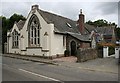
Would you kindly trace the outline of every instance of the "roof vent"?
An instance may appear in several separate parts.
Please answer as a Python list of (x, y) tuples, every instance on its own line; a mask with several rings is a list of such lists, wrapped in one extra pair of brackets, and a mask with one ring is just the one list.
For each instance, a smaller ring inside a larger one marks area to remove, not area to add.
[(66, 23), (69, 28), (72, 28), (72, 26), (68, 23)]

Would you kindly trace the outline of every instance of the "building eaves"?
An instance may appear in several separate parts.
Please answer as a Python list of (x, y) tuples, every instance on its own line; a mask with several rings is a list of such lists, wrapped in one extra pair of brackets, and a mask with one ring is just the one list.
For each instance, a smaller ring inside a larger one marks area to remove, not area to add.
[(81, 41), (90, 42), (91, 42), (90, 37), (89, 39), (89, 35), (84, 35), (71, 33), (67, 33), (70, 35), (76, 38)]

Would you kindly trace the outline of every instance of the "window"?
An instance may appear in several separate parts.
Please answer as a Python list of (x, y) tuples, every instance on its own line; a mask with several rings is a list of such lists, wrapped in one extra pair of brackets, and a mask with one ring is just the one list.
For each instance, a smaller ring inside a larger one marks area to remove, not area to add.
[(39, 20), (36, 15), (32, 15), (32, 17), (31, 17), (29, 22), (28, 25), (28, 29), (29, 33), (28, 31), (29, 35), (28, 33), (29, 39), (29, 46), (36, 47), (36, 46), (40, 46), (40, 27)]
[(67, 37), (63, 36), (63, 46), (66, 46), (66, 38)]
[(66, 23), (69, 28), (72, 28), (72, 26), (68, 23)]
[(19, 44), (19, 35), (17, 31), (15, 29), (12, 34), (12, 47), (14, 48), (18, 48)]

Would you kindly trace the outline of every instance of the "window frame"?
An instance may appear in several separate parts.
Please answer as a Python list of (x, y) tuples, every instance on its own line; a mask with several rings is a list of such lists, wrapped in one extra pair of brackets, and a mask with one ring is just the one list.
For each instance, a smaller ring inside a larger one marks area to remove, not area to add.
[(28, 25), (28, 46), (31, 47), (40, 47), (40, 28), (41, 30), (40, 26), (40, 22), (38, 18), (35, 14), (33, 14), (30, 19)]
[(19, 34), (15, 29), (12, 33), (12, 48), (19, 48)]

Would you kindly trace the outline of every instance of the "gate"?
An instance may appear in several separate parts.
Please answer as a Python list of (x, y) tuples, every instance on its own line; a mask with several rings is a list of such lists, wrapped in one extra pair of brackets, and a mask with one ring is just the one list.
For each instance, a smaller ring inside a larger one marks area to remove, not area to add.
[(103, 46), (99, 46), (97, 49), (98, 53), (98, 57), (100, 58), (103, 58)]

